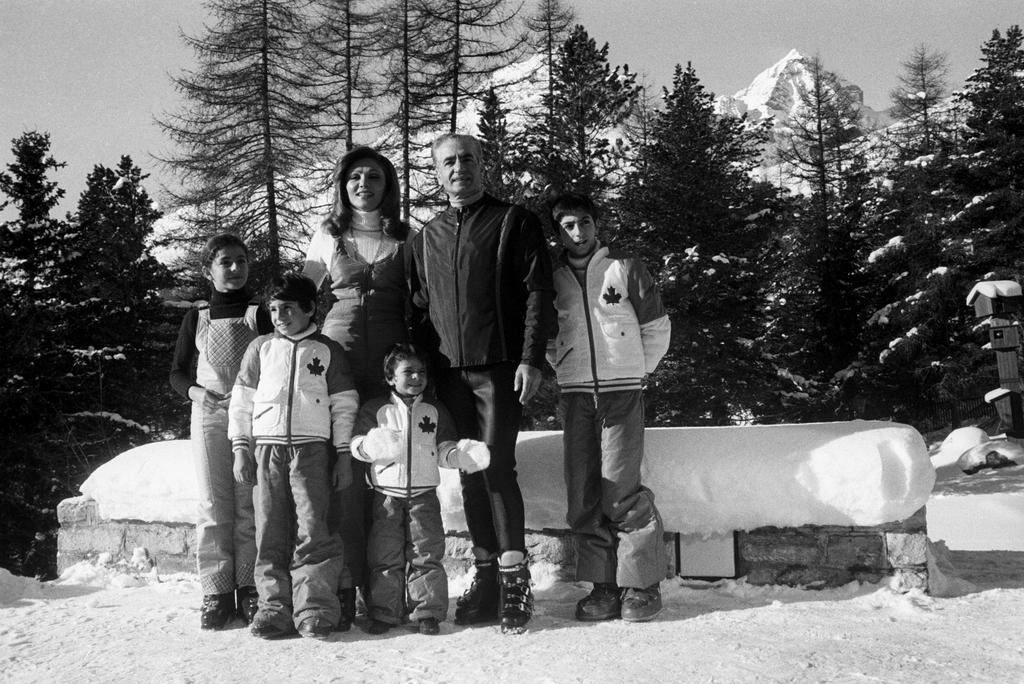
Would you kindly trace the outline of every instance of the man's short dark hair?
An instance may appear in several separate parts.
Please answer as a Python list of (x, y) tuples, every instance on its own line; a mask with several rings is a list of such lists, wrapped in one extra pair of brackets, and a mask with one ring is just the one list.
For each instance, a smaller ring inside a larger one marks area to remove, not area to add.
[(272, 300), (297, 302), (300, 308), (307, 313), (313, 311), (316, 305), (317, 287), (313, 280), (297, 272), (291, 272), (274, 278), (268, 291), (268, 299)]
[(587, 196), (580, 193), (570, 192), (566, 192), (556, 197), (550, 204), (550, 211), (556, 225), (559, 224), (562, 217), (569, 214), (587, 214), (597, 223), (600, 213), (595, 203)]

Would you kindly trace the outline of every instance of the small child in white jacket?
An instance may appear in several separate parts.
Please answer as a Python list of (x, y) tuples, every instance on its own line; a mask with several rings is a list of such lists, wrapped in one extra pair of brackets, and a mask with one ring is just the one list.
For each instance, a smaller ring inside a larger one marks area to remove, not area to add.
[[(385, 379), (392, 389), (391, 396), (374, 399), (362, 405), (353, 432), (352, 453), (355, 458), (371, 463), (370, 476), (374, 491), (372, 523), (367, 553), (370, 572), (369, 633), (382, 634), (403, 621), (407, 613), (417, 622), (420, 634), (439, 634), (439, 622), (446, 618), (448, 604), (447, 577), (442, 562), (445, 544), (440, 504), (435, 488), (440, 484), (439, 467), (458, 468), (470, 473), (485, 469), (489, 464), (489, 451), (484, 443), (466, 439), (456, 442), (454, 424), (445, 406), (424, 396), (428, 381), (424, 355), (412, 345), (396, 344), (384, 360)], [(407, 595), (408, 605), (402, 606)]]

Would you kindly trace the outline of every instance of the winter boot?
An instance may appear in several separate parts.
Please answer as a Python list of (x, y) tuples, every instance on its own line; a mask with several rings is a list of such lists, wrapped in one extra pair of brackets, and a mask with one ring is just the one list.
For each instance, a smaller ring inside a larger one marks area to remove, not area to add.
[(418, 633), (425, 635), (437, 635), (440, 631), (438, 619), (431, 617), (419, 619), (418, 628)]
[(623, 620), (631, 622), (642, 622), (651, 620), (662, 611), (662, 603), (659, 583), (646, 588), (627, 588), (624, 593), (622, 601), (621, 616)]
[(459, 625), (466, 625), (498, 621), (499, 615), (499, 603), (498, 568), (496, 559), (475, 561), (475, 576), (470, 586), (457, 601), (454, 622)]
[(302, 620), (297, 628), (298, 634), (304, 638), (310, 638), (318, 640), (325, 640), (329, 638), (331, 633), (334, 629), (332, 624), (327, 619), (317, 616), (311, 616)]
[(236, 593), (236, 602), (238, 615), (243, 619), (246, 625), (250, 625), (254, 617), (258, 610), (258, 594), (255, 586), (245, 586), (237, 588)]
[(249, 627), (253, 636), (264, 639), (272, 640), (292, 637), (296, 635), (296, 631), (290, 616), (262, 611), (258, 611)]
[(500, 613), (501, 631), (506, 634), (519, 634), (526, 631), (526, 625), (532, 616), (533, 608), (533, 599), (531, 587), (531, 575), (526, 560), (516, 564), (499, 566), (501, 609)]
[(235, 599), (234, 592), (227, 593), (209, 594), (204, 596), (201, 612), (201, 630), (222, 630), (235, 613)]
[(621, 597), (622, 593), (618, 586), (613, 583), (594, 583), (591, 593), (576, 604), (575, 618), (579, 621), (600, 621), (620, 618), (622, 603)]
[(342, 588), (338, 595), (341, 611), (339, 621), (334, 631), (342, 632), (349, 631), (354, 621), (356, 613), (356, 589), (354, 588)]
[(373, 619), (367, 627), (367, 632), (374, 635), (381, 635), (387, 633), (393, 625), (384, 621)]

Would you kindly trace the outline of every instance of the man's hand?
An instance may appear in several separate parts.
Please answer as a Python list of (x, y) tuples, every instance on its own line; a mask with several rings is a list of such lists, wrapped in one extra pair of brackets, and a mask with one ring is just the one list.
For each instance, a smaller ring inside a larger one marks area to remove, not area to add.
[(540, 370), (526, 363), (521, 363), (516, 369), (514, 381), (514, 390), (519, 393), (519, 399), (520, 403), (525, 405), (528, 400), (535, 394), (540, 385), (541, 381), (542, 375)]
[(242, 448), (237, 448), (233, 449), (234, 457), (233, 472), (235, 481), (240, 484), (246, 484), (251, 486), (255, 484), (255, 464), (254, 460), (246, 449)]

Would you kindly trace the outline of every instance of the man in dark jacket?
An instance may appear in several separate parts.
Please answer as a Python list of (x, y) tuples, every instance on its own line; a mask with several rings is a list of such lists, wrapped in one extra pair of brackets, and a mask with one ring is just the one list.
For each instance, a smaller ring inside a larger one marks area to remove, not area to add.
[(555, 333), (551, 263), (539, 219), (528, 210), (501, 201), (485, 193), (482, 184), (482, 152), (478, 141), (469, 135), (448, 134), (433, 143), (433, 157), (438, 178), (451, 204), (412, 238), (411, 284), (414, 310), (414, 339), (436, 352), (438, 396), (454, 417), (459, 437), (483, 440), (491, 450), (491, 464), (484, 472), (462, 475), (464, 509), (476, 559), (475, 581), (457, 603), (456, 624), (488, 623), (500, 618), (503, 632), (522, 633), (533, 612), (524, 535), (524, 507), (515, 469), (515, 448), (522, 405), (538, 390), (547, 339)]

